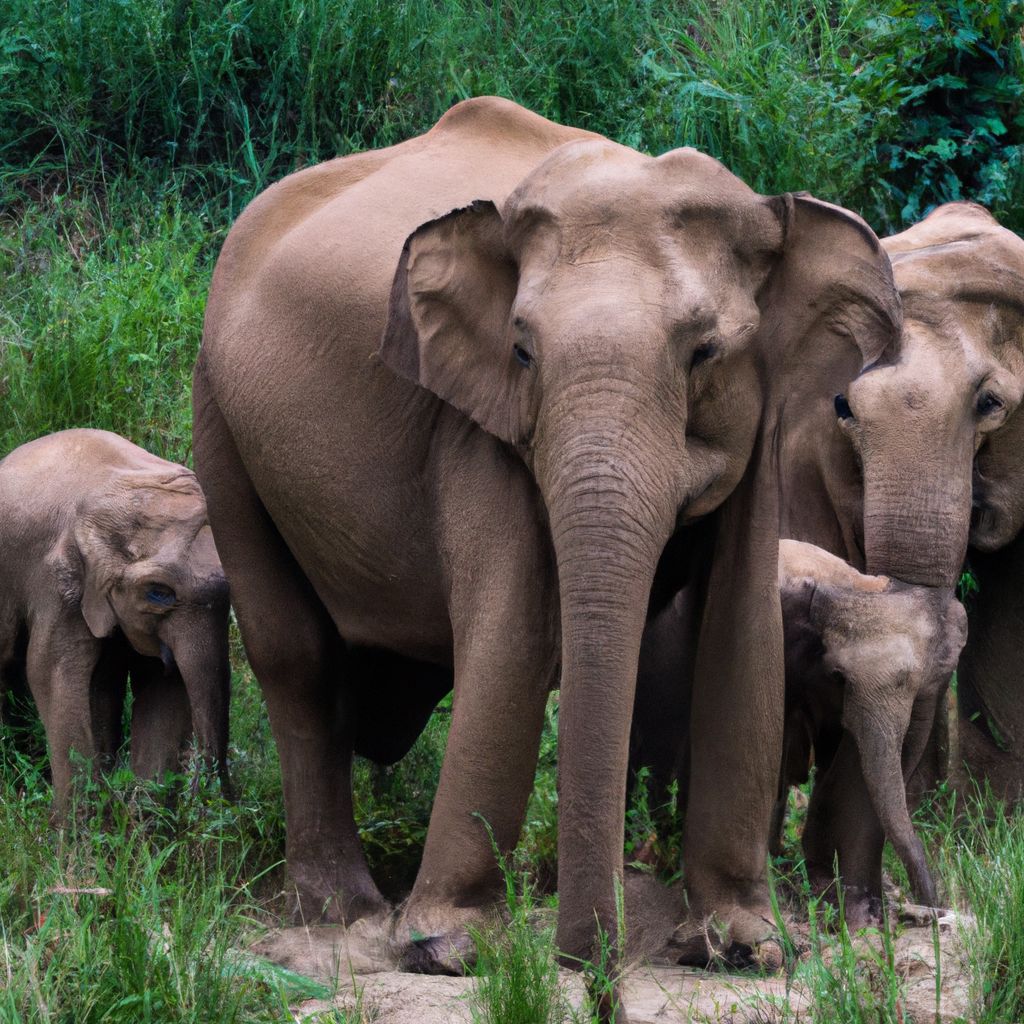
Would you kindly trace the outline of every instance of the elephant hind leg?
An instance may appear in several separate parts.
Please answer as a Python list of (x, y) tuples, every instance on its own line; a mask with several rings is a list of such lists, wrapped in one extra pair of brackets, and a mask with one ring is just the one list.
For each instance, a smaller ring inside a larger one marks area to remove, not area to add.
[(230, 584), (232, 600), (248, 659), (266, 700), (271, 727), (279, 753), (287, 821), (286, 860), (297, 900), (297, 911), (304, 920), (352, 921), (383, 909), (386, 905), (370, 874), (354, 822), (351, 787), (353, 727), (341, 679), (345, 656), (343, 644), (328, 614), (278, 532), (251, 483), (224, 418), (210, 392), (200, 360), (194, 378), (194, 457), (196, 471), (205, 494), (218, 551)]

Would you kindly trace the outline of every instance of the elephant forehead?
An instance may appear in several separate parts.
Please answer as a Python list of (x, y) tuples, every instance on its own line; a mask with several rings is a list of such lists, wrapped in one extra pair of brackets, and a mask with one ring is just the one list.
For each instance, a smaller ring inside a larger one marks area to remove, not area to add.
[(686, 231), (719, 237), (731, 231), (746, 242), (752, 234), (773, 248), (781, 245), (781, 226), (765, 200), (718, 162), (692, 149), (675, 150), (655, 159), (614, 143), (588, 140), (562, 146), (529, 175), (509, 198), (504, 214), (512, 232), (539, 221), (556, 222), (561, 231), (579, 230), (583, 232), (612, 227), (621, 235), (656, 230)]

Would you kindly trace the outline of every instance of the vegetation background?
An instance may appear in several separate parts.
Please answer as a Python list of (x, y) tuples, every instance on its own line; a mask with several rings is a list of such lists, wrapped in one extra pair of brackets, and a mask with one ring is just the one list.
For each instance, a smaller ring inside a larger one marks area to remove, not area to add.
[[(71, 426), (105, 427), (176, 461), (190, 460), (190, 378), (212, 264), (231, 221), (256, 193), (291, 170), (357, 149), (387, 145), (426, 129), (456, 100), (489, 92), (508, 96), (555, 120), (584, 126), (651, 153), (690, 144), (713, 154), (762, 193), (804, 189), (858, 211), (883, 235), (913, 222), (939, 202), (963, 198), (983, 202), (1008, 226), (1024, 232), (1024, 5), (1016, 0), (764, 0), (417, 0), (6, 0), (0, 7), (0, 455), (37, 435)], [(98, 789), (96, 828), (84, 842), (48, 831), (44, 765), (3, 739), (0, 770), (0, 1022), (288, 1021), (287, 999), (308, 990), (304, 981), (260, 969), (232, 951), (280, 885), (283, 828), (276, 760), (258, 693), (238, 650), (232, 750), (242, 801), (230, 807), (204, 789), (170, 802), (167, 787), (139, 787), (124, 773)], [(934, 835), (949, 899), (970, 896), (985, 928), (976, 975), (978, 1018), (993, 1021), (1024, 1017), (1024, 841), (1016, 818), (992, 828), (956, 815), (940, 799), (921, 819)], [(409, 881), (422, 840), (447, 726), (443, 706), (412, 755), (395, 770), (359, 769), (359, 821), (376, 870), (393, 892)], [(821, 966), (821, 1020), (902, 1020), (897, 980), (852, 958), (849, 978)], [(542, 891), (554, 860), (554, 708), (517, 866)], [(631, 854), (673, 808), (648, 808), (642, 795), (629, 810)], [(777, 866), (803, 900), (795, 829), (788, 857)], [(857, 996), (850, 1005), (829, 1004), (837, 979)], [(671, 865), (677, 852), (666, 837), (658, 855)], [(106, 895), (61, 892), (100, 888)]]

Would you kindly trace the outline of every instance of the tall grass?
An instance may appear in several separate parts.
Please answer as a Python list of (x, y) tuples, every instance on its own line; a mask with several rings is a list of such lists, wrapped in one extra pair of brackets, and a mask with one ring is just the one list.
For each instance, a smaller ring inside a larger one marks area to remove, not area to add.
[[(1006, 0), (978, 10), (947, 0), (772, 0), (754, 5), (716, 0), (555, 0), (541, 5), (528, 0), (426, 0), (420, 4), (391, 0), (220, 0), (10, 0), (0, 10), (0, 179), (15, 191), (27, 180), (59, 175), (66, 190), (106, 183), (123, 173), (189, 182), (189, 191), (234, 214), (247, 199), (289, 169), (359, 148), (386, 145), (428, 128), (454, 100), (489, 93), (505, 95), (557, 120), (578, 124), (655, 153), (684, 143), (702, 147), (766, 193), (802, 187), (862, 211), (885, 231), (918, 214), (924, 205), (971, 190), (1012, 217), (1021, 179), (1021, 8)], [(956, 99), (965, 89), (985, 92), (980, 109)]]
[(91, 426), (114, 430), (159, 455), (179, 462), (188, 460), (191, 434), (191, 370), (200, 340), (204, 300), (214, 249), (208, 224), (171, 199), (151, 203), (137, 188), (127, 197), (116, 191), (104, 201), (58, 193), (50, 198), (50, 207), (32, 206), (17, 220), (0, 220), (0, 455), (35, 436), (72, 426)]
[(1024, 809), (1008, 814), (1004, 805), (988, 793), (961, 802), (952, 798), (929, 809), (931, 832), (944, 838), (939, 849), (941, 868), (951, 899), (969, 913), (960, 931), (970, 976), (971, 1002), (977, 1024), (996, 1024), (1024, 1019)]

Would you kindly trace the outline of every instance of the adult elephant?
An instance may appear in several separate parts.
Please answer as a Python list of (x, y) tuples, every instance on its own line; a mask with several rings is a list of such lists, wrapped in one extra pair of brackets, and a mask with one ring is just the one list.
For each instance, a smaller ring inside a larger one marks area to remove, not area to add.
[(848, 381), (898, 336), (899, 309), (886, 256), (859, 217), (806, 196), (760, 197), (708, 156), (684, 149), (651, 158), (582, 131), (552, 124), (505, 100), (486, 98), (459, 103), (429, 133), (389, 149), (343, 158), (291, 176), (256, 200), (233, 228), (215, 269), (194, 385), (195, 455), (249, 658), (264, 690), (283, 768), (289, 869), (305, 914), (349, 921), (383, 907), (359, 846), (350, 796), (351, 751), (391, 760), (406, 751), (440, 694), (455, 682), (451, 731), (419, 875), (399, 926), (409, 967), (457, 971), (468, 925), (497, 897), (500, 879), (483, 818), (504, 852), (517, 840), (532, 782), (547, 691), (560, 684), (559, 948), (570, 956), (593, 957), (597, 926), (616, 934), (616, 879), (621, 872), (627, 748), (638, 653), (653, 577), (685, 565), (708, 576), (693, 709), (696, 734), (686, 872), (696, 914), (715, 914), (732, 943), (754, 948), (772, 931), (763, 867), (781, 741), (782, 643), (776, 575), (778, 524), (775, 433), (782, 399), (801, 396), (824, 365)]
[(0, 462), (0, 701), (27, 686), (39, 710), (46, 733), (54, 788), (54, 818), (63, 822), (72, 800), (73, 752), (84, 759), (111, 761), (121, 745), (122, 713), (129, 675), (133, 700), (130, 743), (132, 769), (143, 778), (179, 768), (181, 753), (195, 732), (201, 754), (216, 767), (226, 790), (230, 669), (228, 657), (228, 589), (208, 525), (205, 502), (193, 472), (182, 466), (167, 462), (107, 431), (80, 429), (55, 433), (23, 444)]
[[(820, 386), (813, 401), (791, 406), (779, 434), (782, 536), (817, 544), (862, 570), (930, 588), (953, 589), (971, 536), (972, 562), (981, 580), (981, 596), (971, 605), (968, 639), (960, 667), (961, 734), (968, 763), (1006, 788), (1020, 769), (1022, 726), (1015, 656), (1021, 642), (1024, 607), (1017, 596), (1016, 541), (994, 554), (986, 553), (1017, 537), (1024, 515), (1020, 454), (1024, 419), (1018, 411), (1024, 384), (1024, 243), (974, 203), (943, 205), (917, 226), (883, 241), (902, 300), (904, 317), (901, 339), (848, 385), (827, 366), (817, 368)], [(808, 740), (818, 749), (819, 772), (803, 838), (809, 873), (822, 888), (833, 880), (836, 858), (855, 921), (870, 916), (880, 896), (884, 832), (870, 794), (892, 784), (882, 776), (899, 759), (899, 749), (879, 749), (866, 778), (854, 736), (833, 720)], [(684, 591), (650, 627), (641, 662), (641, 695), (634, 740), (633, 765), (651, 764), (661, 782), (685, 770), (685, 741), (673, 747), (664, 732), (686, 736), (686, 685), (668, 708), (662, 680), (675, 664), (684, 682), (693, 673), (687, 661), (694, 621), (693, 600)], [(916, 701), (905, 731), (879, 730), (902, 745), (904, 773), (912, 771), (942, 708), (934, 690)], [(1010, 752), (999, 753), (987, 730), (1012, 738)]]
[[(969, 637), (958, 667), (959, 759), (979, 781), (989, 781), (997, 795), (1016, 802), (1024, 793), (1024, 451), (1024, 415), (1019, 408), (1024, 388), (1024, 241), (975, 204), (957, 203), (940, 207), (920, 224), (885, 241), (908, 309), (937, 337), (944, 338), (953, 356), (952, 371), (944, 365), (944, 388), (976, 421), (972, 516), (967, 560), (980, 588), (968, 601)], [(936, 775), (947, 766), (932, 765)]]

